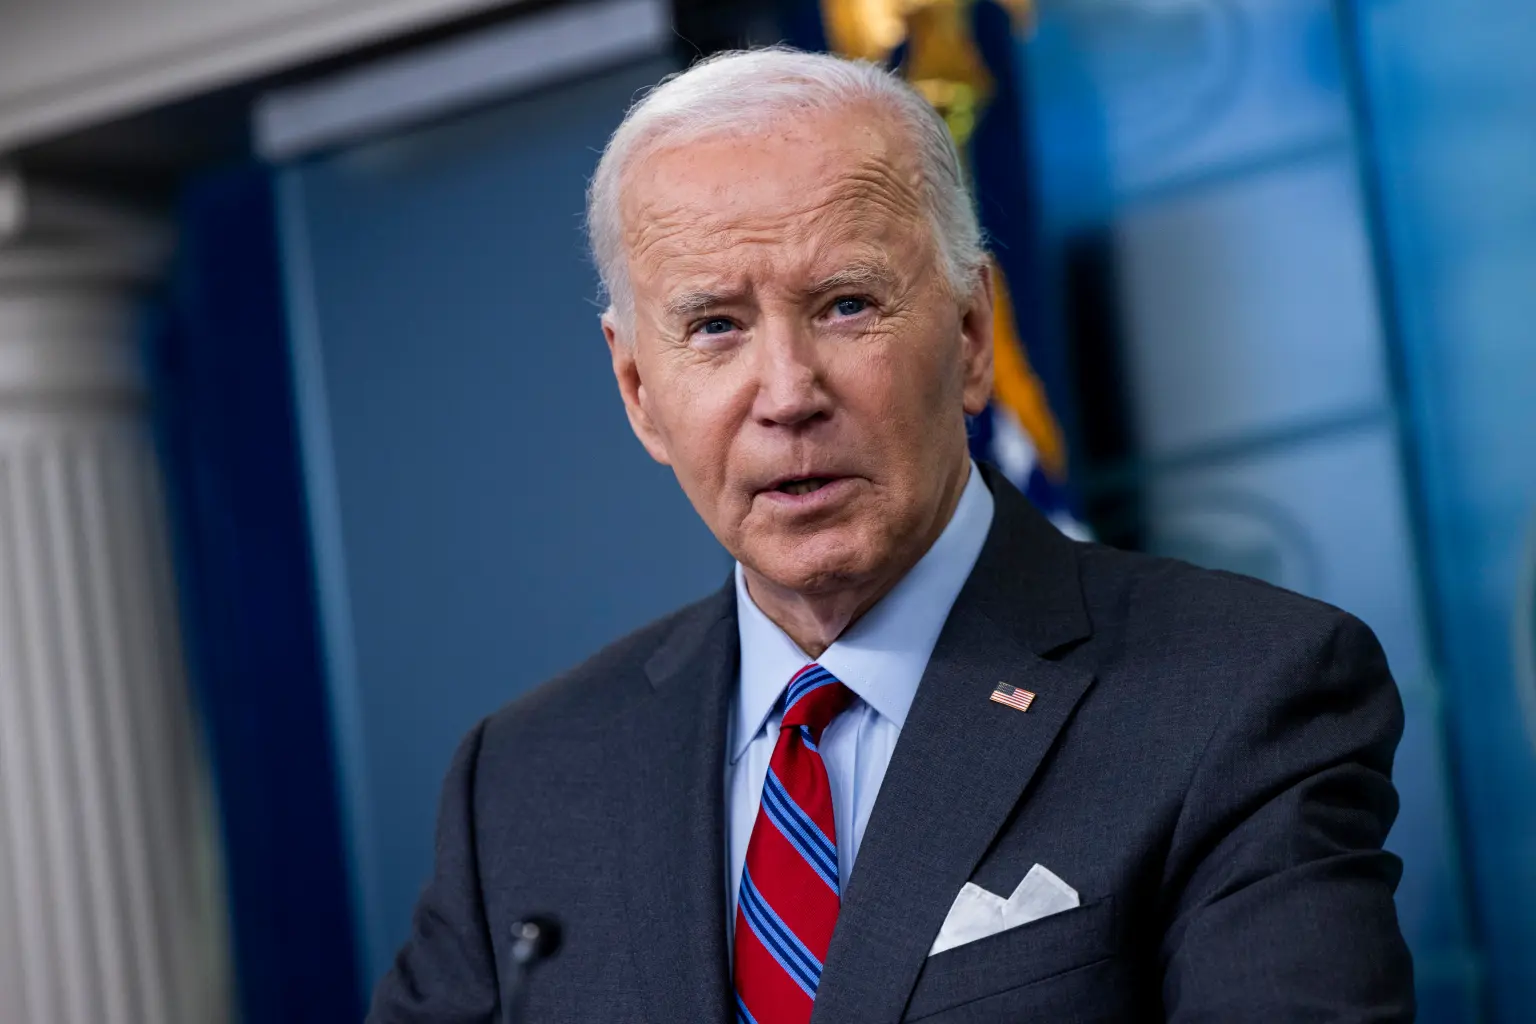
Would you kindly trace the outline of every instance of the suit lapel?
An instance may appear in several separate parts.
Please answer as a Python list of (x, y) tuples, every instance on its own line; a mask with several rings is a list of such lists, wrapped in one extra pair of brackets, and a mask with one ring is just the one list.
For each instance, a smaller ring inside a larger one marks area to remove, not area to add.
[(652, 690), (637, 706), (625, 735), (626, 756), (616, 761), (629, 777), (615, 780), (627, 801), (619, 813), (629, 830), (622, 859), (628, 875), (630, 942), (649, 996), (652, 1020), (725, 1021), (733, 1018), (725, 940), (723, 774), (730, 698), (737, 670), (738, 642), (733, 589), (727, 588), (688, 614), (645, 666)]
[[(997, 503), (992, 529), (977, 565), (950, 614), (903, 727), (864, 836), (827, 957), (812, 1022), (898, 1022), (931, 944), (954, 898), (1002, 828), (1092, 680), (1091, 674), (1066, 668), (1042, 656), (1089, 634), (1078, 581), (1075, 550), (1010, 485), (987, 473)], [(1027, 714), (987, 699), (999, 681), (1037, 693)]]

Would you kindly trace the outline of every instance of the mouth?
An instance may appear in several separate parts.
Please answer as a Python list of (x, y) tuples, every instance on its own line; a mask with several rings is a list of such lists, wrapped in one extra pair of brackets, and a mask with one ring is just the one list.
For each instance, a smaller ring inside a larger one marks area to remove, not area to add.
[(769, 488), (769, 490), (795, 497), (811, 494), (835, 482), (837, 478), (831, 477), (803, 477), (784, 480)]
[(758, 497), (780, 510), (797, 514), (819, 512), (825, 512), (840, 505), (851, 495), (854, 478), (846, 476), (806, 476), (785, 477), (773, 482), (758, 492)]

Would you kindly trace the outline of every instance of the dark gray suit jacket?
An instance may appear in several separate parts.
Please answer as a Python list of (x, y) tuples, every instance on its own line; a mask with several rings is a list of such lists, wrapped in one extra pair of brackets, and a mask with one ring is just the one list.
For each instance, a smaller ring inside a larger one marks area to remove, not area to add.
[[(940, 636), (877, 797), (827, 957), (813, 1019), (817, 1023), (1049, 1021), (1401, 1021), (1413, 1018), (1412, 971), (1392, 902), (1401, 864), (1380, 848), (1398, 807), (1389, 772), (1404, 719), (1380, 646), (1362, 623), (1337, 610), (1252, 580), (1066, 540), (1009, 485), (987, 472), (998, 506), (987, 543)], [(739, 660), (734, 590), (731, 586), (611, 645), (587, 662), (481, 722), (458, 749), (443, 790), (435, 873), (416, 910), (413, 934), (377, 991), (369, 1020), (381, 1024), (497, 1021), (512, 922), (535, 911), (557, 914), (565, 929), (565, 948), (533, 978), (527, 1022), (721, 1022), (734, 1020), (725, 936), (724, 775), (727, 714)], [(967, 880), (1006, 896), (1037, 862), (1080, 891), (1082, 907), (929, 957), (927, 953), (957, 892)], [(1038, 694), (1027, 714), (987, 699), (999, 680)]]

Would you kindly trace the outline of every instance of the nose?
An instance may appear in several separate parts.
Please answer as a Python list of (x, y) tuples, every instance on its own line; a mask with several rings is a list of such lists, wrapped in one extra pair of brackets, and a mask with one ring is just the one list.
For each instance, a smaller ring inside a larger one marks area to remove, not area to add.
[(800, 426), (829, 416), (831, 409), (816, 342), (809, 332), (792, 323), (768, 323), (760, 328), (755, 348), (757, 388), (753, 409), (753, 416), (765, 426)]

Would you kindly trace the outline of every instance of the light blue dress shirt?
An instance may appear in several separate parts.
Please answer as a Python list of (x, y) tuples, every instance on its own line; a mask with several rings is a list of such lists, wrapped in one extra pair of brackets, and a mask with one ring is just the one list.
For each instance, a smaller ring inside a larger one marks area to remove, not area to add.
[[(880, 601), (815, 660), (849, 687), (858, 698), (826, 728), (819, 746), (832, 789), (840, 881), (846, 888), (868, 820), (907, 714), (942, 627), (983, 546), (993, 518), (994, 501), (973, 462), (968, 482), (951, 520), (932, 547), (907, 575)], [(728, 936), (733, 928), (740, 879), (769, 764), (780, 728), (779, 699), (793, 674), (812, 660), (755, 605), (748, 592), (740, 564), (736, 571), (741, 667), (731, 718), (725, 785), (727, 826)]]

